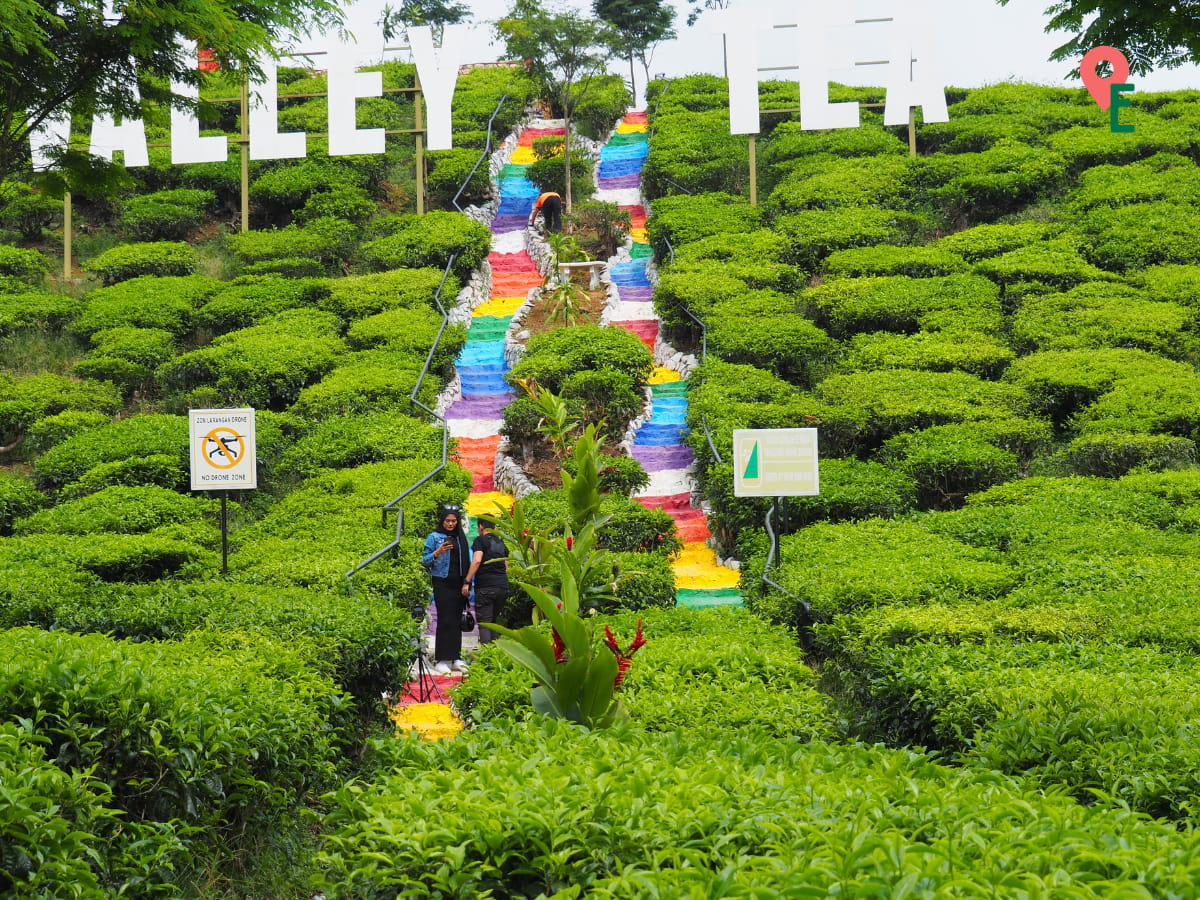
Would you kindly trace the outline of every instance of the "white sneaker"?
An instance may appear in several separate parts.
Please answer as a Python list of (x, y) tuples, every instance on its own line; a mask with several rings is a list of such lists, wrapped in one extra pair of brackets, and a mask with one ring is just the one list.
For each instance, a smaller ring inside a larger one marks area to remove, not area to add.
[(452, 670), (450, 664), (445, 661), (438, 661), (434, 668), (434, 673), (437, 675), (450, 675)]
[(454, 661), (452, 668), (456, 672), (465, 673), (468, 669), (468, 663), (461, 659), (458, 659)]

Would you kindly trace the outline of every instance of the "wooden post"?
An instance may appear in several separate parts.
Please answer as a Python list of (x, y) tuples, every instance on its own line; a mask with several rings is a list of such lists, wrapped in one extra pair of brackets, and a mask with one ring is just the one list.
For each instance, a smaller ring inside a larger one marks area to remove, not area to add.
[[(422, 101), (423, 95), (419, 90), (414, 96), (414, 129), (416, 129), (415, 140), (416, 194), (416, 210), (419, 215), (425, 213), (425, 160), (424, 153), (425, 143)], [(415, 76), (414, 86), (420, 89), (420, 81), (419, 76)]]
[(243, 233), (249, 231), (249, 125), (248, 121), (249, 107), (249, 90), (248, 73), (243, 72), (240, 103), (241, 107), (241, 132), (240, 155), (241, 179), (241, 229)]
[(71, 191), (65, 191), (63, 201), (63, 279), (69, 281), (72, 276), (72, 235), (73, 227), (72, 214), (73, 208)]
[(908, 130), (910, 156), (914, 158), (917, 156), (916, 131), (916, 120), (915, 107), (909, 107), (909, 121)]
[(749, 156), (749, 197), (751, 206), (757, 206), (757, 176), (756, 153), (756, 136), (752, 134), (749, 138), (748, 148)]

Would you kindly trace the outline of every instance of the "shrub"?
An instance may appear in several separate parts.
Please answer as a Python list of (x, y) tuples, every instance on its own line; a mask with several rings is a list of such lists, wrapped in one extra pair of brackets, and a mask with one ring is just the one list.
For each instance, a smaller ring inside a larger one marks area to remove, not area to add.
[(927, 158), (924, 162), (924, 177), (938, 186), (930, 191), (931, 199), (941, 208), (949, 221), (986, 222), (1012, 212), (1061, 186), (1065, 162), (1062, 156), (1051, 150), (1029, 146), (1016, 139), (1003, 138), (982, 152)]
[(650, 198), (663, 197), (681, 190), (687, 193), (721, 192), (737, 195), (746, 193), (748, 169), (748, 146), (744, 136), (730, 134), (727, 107), (694, 112), (683, 109), (660, 110), (654, 120), (654, 132), (650, 140), (649, 153), (642, 171), (644, 189)]
[(212, 191), (193, 188), (178, 188), (131, 197), (126, 203), (120, 221), (123, 228), (136, 239), (150, 241), (167, 241), (184, 239), (201, 224), (206, 212), (214, 208), (216, 204), (216, 194)]
[(913, 279), (903, 276), (837, 280), (806, 290), (801, 299), (815, 309), (818, 321), (826, 326), (835, 337), (848, 337), (856, 333), (881, 331), (909, 333), (919, 330), (935, 331), (996, 333), (1000, 328), (1003, 320), (997, 287), (986, 279), (970, 275), (956, 275), (940, 278)]
[(47, 502), (45, 497), (37, 490), (29, 479), (13, 471), (6, 469), (0, 469), (0, 536), (11, 534), (13, 523), (19, 519), (32, 514)]
[(17, 379), (0, 374), (0, 444), (8, 444), (20, 439), (27, 430), (40, 419), (71, 409), (101, 412), (114, 412), (120, 404), (119, 394), (111, 384), (89, 380), (79, 381), (60, 375), (46, 373)]
[[(539, 160), (529, 165), (525, 175), (540, 192), (553, 191), (566, 198), (566, 174), (563, 156), (560, 154), (553, 157)], [(572, 151), (571, 170), (571, 186), (572, 198), (588, 198), (595, 192), (595, 184), (592, 173), (595, 164), (577, 148)]]
[(332, 264), (343, 255), (340, 248), (310, 222), (309, 227), (301, 228), (293, 225), (282, 229), (247, 231), (225, 235), (226, 248), (242, 265), (270, 260), (289, 259), (301, 255), (318, 260), (327, 271)]
[(1073, 473), (1106, 477), (1118, 477), (1136, 469), (1142, 471), (1159, 471), (1165, 469), (1178, 469), (1195, 464), (1197, 460), (1197, 446), (1195, 441), (1187, 438), (1161, 434), (1132, 433), (1105, 430), (1101, 432), (1081, 435), (1073, 440), (1064, 451), (1065, 461)]
[(1180, 123), (1166, 122), (1147, 116), (1139, 116), (1136, 133), (1128, 135), (1129, 140), (1113, 141), (1106, 139), (1109, 133), (1092, 125), (1081, 125), (1058, 132), (1050, 137), (1050, 145), (1064, 160), (1072, 172), (1078, 172), (1103, 164), (1121, 165), (1152, 157), (1158, 153), (1186, 154), (1193, 150), (1194, 141), (1188, 128)]
[[(820, 460), (820, 491), (819, 495), (791, 497), (787, 499), (789, 519), (794, 526), (801, 527), (822, 521), (835, 522), (897, 517), (916, 510), (917, 501), (917, 482), (908, 475), (872, 461), (863, 462), (852, 457), (846, 459), (828, 458)], [(763, 519), (761, 512), (758, 521)]]
[[(406, 354), (381, 351), (370, 351), (350, 355), (315, 384), (302, 389), (291, 409), (295, 413), (313, 418), (321, 418), (332, 415), (360, 413), (405, 408), (416, 386), (422, 363)], [(441, 386), (441, 380), (435, 375), (427, 375), (418, 398), (428, 406), (432, 405)]]
[(196, 318), (199, 323), (216, 334), (220, 334), (251, 326), (264, 317), (290, 309), (313, 306), (325, 300), (331, 292), (330, 280), (322, 278), (295, 278), (278, 275), (243, 275), (216, 292), (197, 312)]
[(193, 250), (188, 244), (180, 242), (160, 241), (156, 242), (122, 244), (84, 262), (81, 267), (98, 276), (106, 286), (141, 276), (190, 276), (196, 269), (196, 258)]
[(1139, 349), (1181, 359), (1191, 358), (1197, 348), (1196, 341), (1187, 331), (1194, 314), (1191, 310), (1173, 303), (1147, 301), (1136, 289), (1110, 284), (1086, 284), (1063, 293), (1027, 298), (1013, 318), (1013, 340), (1018, 349), (1062, 350), (1113, 347)]
[(1173, 154), (1161, 153), (1148, 160), (1124, 165), (1103, 165), (1094, 167), (1080, 174), (1072, 196), (1072, 203), (1082, 211), (1098, 207), (1113, 207), (1157, 201), (1194, 202), (1200, 200), (1200, 168), (1189, 158)]
[(270, 259), (242, 266), (242, 276), (271, 275), (278, 275), (290, 278), (315, 278), (324, 275), (328, 269), (320, 260), (307, 257), (300, 258), (287, 257), (276, 259)]
[(790, 291), (800, 286), (802, 275), (798, 269), (785, 261), (790, 245), (786, 238), (766, 228), (761, 228), (740, 232), (719, 234), (694, 240), (677, 247), (669, 268), (662, 273), (709, 272), (717, 271), (741, 281), (751, 288)]
[[(406, 308), (398, 307), (355, 321), (347, 331), (346, 337), (351, 348), (365, 350), (376, 349), (393, 352), (422, 360), (433, 346), (441, 324), (439, 316), (433, 311), (423, 308)], [(467, 328), (460, 324), (451, 324), (443, 330), (430, 366), (434, 371), (447, 372), (467, 340)]]
[(1162, 433), (1200, 439), (1200, 411), (1195, 408), (1194, 397), (1200, 378), (1193, 372), (1138, 375), (1124, 378), (1116, 382), (1110, 390), (1076, 415), (1074, 422), (1082, 431), (1093, 432), (1113, 430), (1143, 433)]
[(214, 555), (194, 540), (197, 535), (188, 530), (168, 526), (140, 534), (91, 534), (85, 535), (39, 534), (6, 539), (9, 547), (3, 548), (17, 558), (44, 564), (69, 566), (105, 581), (151, 581), (176, 575), (193, 574), (204, 567), (211, 571), (215, 566)]
[(464, 283), (490, 251), (491, 235), (485, 226), (459, 213), (432, 211), (422, 216), (404, 220), (398, 231), (390, 236), (369, 242), (362, 247), (363, 263), (372, 270), (379, 271), (401, 268), (434, 267), (442, 271), (454, 257), (452, 270)]
[(902, 208), (911, 193), (910, 181), (914, 166), (911, 160), (903, 156), (883, 155), (866, 158), (852, 158), (824, 160), (810, 169), (798, 167), (781, 181), (770, 194), (769, 203), (780, 213), (848, 207)]
[(144, 458), (160, 454), (169, 457), (174, 463), (181, 479), (187, 470), (188, 450), (188, 426), (186, 417), (153, 414), (131, 416), (68, 438), (48, 450), (36, 461), (35, 472), (38, 484), (44, 489), (56, 490), (82, 477), (90, 470), (102, 464)]
[(561, 381), (561, 397), (569, 403), (573, 401), (578, 404), (583, 424), (597, 424), (606, 438), (615, 443), (621, 440), (631, 420), (643, 410), (645, 399), (634, 374), (618, 371), (608, 368), (596, 370), (584, 370), (568, 373)]
[(33, 457), (43, 453), (51, 447), (76, 434), (108, 423), (111, 417), (105, 413), (86, 410), (66, 410), (62, 412), (42, 418), (28, 427), (23, 444), (23, 448), (27, 456)]
[(768, 141), (760, 142), (758, 153), (761, 180), (765, 172), (767, 179), (767, 188), (773, 187), (786, 172), (795, 165), (796, 160), (818, 158), (823, 156), (844, 157), (872, 157), (884, 155), (899, 156), (908, 152), (905, 143), (889, 131), (877, 124), (864, 123), (854, 129), (803, 130), (800, 123), (784, 121), (774, 128)]
[(75, 298), (49, 293), (15, 293), (11, 294), (0, 294), (0, 336), (9, 335), (19, 330), (36, 328), (58, 330), (78, 314), (83, 304)]
[(620, 570), (620, 575), (616, 582), (614, 610), (602, 610), (606, 612), (625, 610), (635, 611), (673, 608), (676, 603), (675, 577), (669, 560), (663, 554), (651, 552), (617, 553), (615, 561)]
[(175, 455), (167, 453), (152, 453), (144, 456), (136, 456), (100, 463), (89, 469), (78, 478), (64, 485), (60, 492), (61, 497), (68, 499), (85, 496), (112, 485), (141, 486), (156, 485), (176, 491), (188, 489), (188, 470)]
[(250, 196), (257, 215), (267, 221), (272, 221), (300, 209), (311, 196), (336, 188), (361, 187), (363, 179), (349, 166), (341, 164), (341, 160), (328, 157), (309, 157), (297, 162), (290, 162), (278, 165), (255, 178), (250, 185)]
[(482, 205), (490, 199), (493, 191), (486, 160), (476, 166), (480, 161), (480, 149), (457, 147), (453, 149), (429, 152), (428, 157), (432, 166), (426, 182), (432, 203), (449, 208), (456, 194), (463, 188), (457, 202), (464, 207), (471, 204)]
[(967, 266), (964, 258), (937, 245), (913, 247), (897, 247), (884, 245), (876, 247), (853, 248), (832, 253), (824, 262), (823, 272), (826, 277), (846, 277), (903, 275), (914, 277), (925, 277), (951, 275), (965, 270)]
[(441, 434), (439, 430), (394, 411), (388, 411), (323, 419), (316, 424), (309, 433), (287, 450), (280, 463), (280, 472), (310, 476), (325, 468), (348, 468), (370, 462), (418, 457), (428, 460), (437, 457), (441, 449)]
[(834, 343), (828, 334), (812, 322), (793, 312), (795, 299), (765, 291), (745, 292), (739, 302), (723, 303), (707, 316), (709, 350), (728, 362), (748, 364), (774, 372), (782, 377), (800, 384), (811, 384), (834, 353)]
[(1061, 226), (1049, 223), (1035, 222), (977, 225), (941, 238), (932, 245), (941, 250), (960, 255), (971, 263), (1039, 243), (1058, 234), (1061, 230)]
[(788, 238), (793, 243), (787, 259), (808, 271), (815, 271), (826, 257), (838, 250), (882, 244), (907, 244), (926, 224), (917, 216), (908, 212), (868, 207), (836, 207), (828, 209), (806, 210), (779, 216), (774, 223), (775, 230)]
[(582, 134), (594, 140), (602, 140), (614, 127), (614, 123), (618, 122), (632, 105), (633, 99), (622, 77), (618, 75), (607, 75), (592, 78), (588, 85), (587, 92), (577, 106), (571, 123)]
[(664, 197), (654, 200), (647, 223), (648, 236), (659, 259), (666, 261), (671, 258), (672, 248), (678, 250), (688, 243), (711, 236), (739, 234), (754, 230), (760, 226), (761, 210), (751, 206), (745, 198), (724, 193), (707, 193), (694, 195)]
[(61, 220), (63, 215), (62, 201), (36, 191), (32, 186), (9, 180), (0, 191), (0, 227), (17, 231), (25, 241), (33, 242), (42, 239), (43, 231)]
[(505, 377), (514, 386), (518, 379), (534, 379), (541, 386), (557, 393), (562, 390), (566, 379), (571, 373), (586, 370), (621, 372), (633, 378), (635, 390), (640, 390), (646, 385), (652, 366), (650, 353), (640, 339), (622, 329), (585, 325), (562, 328), (534, 336), (529, 342), (524, 356)]
[(1142, 288), (1150, 299), (1177, 303), (1189, 307), (1194, 307), (1200, 303), (1200, 267), (1196, 266), (1166, 264), (1147, 268), (1133, 275), (1129, 281)]
[(375, 213), (377, 207), (366, 191), (361, 188), (350, 185), (334, 185), (329, 190), (314, 194), (307, 199), (304, 205), (296, 214), (296, 220), (301, 223), (308, 223), (321, 218), (329, 217), (359, 224)]
[(1191, 205), (1172, 200), (1133, 204), (1117, 207), (1097, 207), (1080, 216), (1078, 227), (1091, 241), (1086, 250), (1089, 259), (1098, 266), (1111, 271), (1135, 270), (1158, 264), (1194, 264), (1200, 261), (1200, 250), (1196, 247), (1200, 236), (1200, 218)]
[(937, 371), (963, 371), (988, 379), (994, 379), (1014, 360), (1015, 354), (1005, 343), (991, 335), (967, 332), (938, 331), (904, 335), (881, 333), (855, 335), (841, 365), (847, 371), (901, 368)]
[(120, 327), (159, 328), (181, 336), (191, 330), (197, 307), (223, 287), (220, 281), (204, 276), (169, 277), (159, 278), (144, 276), (94, 290), (85, 297), (85, 308), (70, 328), (84, 337), (105, 329)]
[[(631, 498), (608, 493), (602, 500), (601, 513), (612, 517), (597, 532), (600, 546), (613, 552), (624, 553), (656, 552), (665, 558), (680, 549), (682, 545), (676, 536), (674, 523), (669, 514), (662, 510), (645, 508)], [(556, 531), (570, 518), (568, 499), (562, 489), (538, 491), (521, 498), (520, 503), (529, 531), (541, 530)], [(514, 573), (515, 580), (520, 580), (520, 573)]]
[[(435, 315), (434, 299), (442, 282), (443, 271), (435, 268), (399, 269), (387, 272), (338, 279), (330, 283), (330, 295), (321, 301), (321, 308), (330, 310), (349, 322), (397, 308), (424, 310), (432, 319)], [(446, 306), (458, 290), (458, 280), (450, 275), (442, 289), (441, 298)]]
[(295, 401), (302, 389), (332, 369), (344, 351), (344, 343), (338, 334), (340, 322), (331, 313), (310, 309), (294, 309), (275, 314), (257, 325), (220, 336), (207, 346), (181, 355), (157, 369), (157, 376), (168, 390), (185, 391), (200, 387), (213, 389), (224, 403), (233, 406), (280, 409)]
[(876, 459), (915, 480), (920, 489), (924, 507), (937, 509), (952, 508), (960, 503), (965, 495), (1014, 478), (1018, 474), (1019, 462), (1016, 454), (997, 446), (974, 425), (956, 424), (930, 427), (919, 431), (897, 435), (885, 441)]
[(33, 285), (40, 284), (49, 272), (49, 262), (45, 256), (36, 250), (0, 245), (0, 275)]
[(156, 486), (135, 487), (111, 486), (80, 499), (60, 503), (53, 508), (36, 513), (17, 522), (14, 530), (18, 534), (136, 534), (149, 532), (162, 526), (194, 524), (207, 521), (215, 511), (215, 501), (181, 494)]
[(1116, 281), (1114, 276), (1091, 265), (1079, 252), (1072, 242), (1061, 240), (1052, 240), (1039, 245), (1014, 250), (976, 263), (974, 271), (1009, 289), (1025, 281), (1065, 290), (1088, 281)]

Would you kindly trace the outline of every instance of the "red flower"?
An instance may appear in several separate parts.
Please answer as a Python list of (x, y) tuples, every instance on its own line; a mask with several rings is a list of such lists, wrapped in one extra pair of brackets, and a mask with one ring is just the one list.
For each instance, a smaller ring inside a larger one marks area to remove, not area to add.
[(617, 659), (618, 671), (614, 683), (614, 688), (618, 690), (621, 686), (626, 673), (632, 664), (632, 657), (646, 642), (643, 632), (643, 624), (640, 618), (637, 623), (635, 638), (624, 651), (620, 648), (609, 626), (605, 624), (605, 643)]
[(552, 628), (552, 634), (553, 650), (556, 662), (560, 664), (567, 662), (565, 643), (556, 629)]
[(569, 551), (572, 550), (573, 544), (573, 539), (569, 534), (566, 538), (566, 546)]

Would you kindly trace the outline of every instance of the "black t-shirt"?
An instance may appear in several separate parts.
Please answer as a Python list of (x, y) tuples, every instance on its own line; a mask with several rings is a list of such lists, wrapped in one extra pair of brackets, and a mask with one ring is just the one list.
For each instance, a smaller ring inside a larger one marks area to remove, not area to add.
[(475, 575), (475, 590), (485, 589), (508, 588), (508, 579), (504, 562), (492, 562), (492, 560), (505, 560), (508, 556), (507, 547), (499, 537), (492, 533), (477, 535), (472, 545), (472, 556), (477, 552), (483, 552), (483, 560)]

